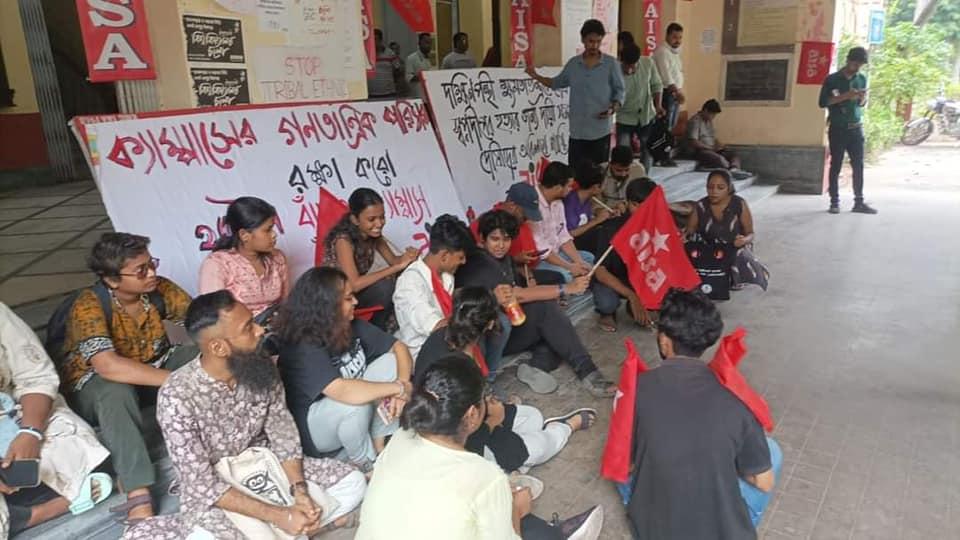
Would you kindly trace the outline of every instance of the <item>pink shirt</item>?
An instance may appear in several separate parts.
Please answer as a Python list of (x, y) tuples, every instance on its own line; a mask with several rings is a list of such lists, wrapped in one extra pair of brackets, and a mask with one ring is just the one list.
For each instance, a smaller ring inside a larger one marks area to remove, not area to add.
[(286, 258), (282, 251), (278, 249), (264, 259), (265, 272), (263, 276), (258, 276), (252, 263), (233, 249), (212, 252), (203, 262), (200, 268), (199, 285), (199, 293), (204, 294), (223, 289), (230, 291), (238, 301), (244, 304), (256, 315), (270, 306), (283, 300), (289, 290), (289, 278)]
[(548, 250), (540, 257), (544, 259), (552, 253), (561, 253), (560, 247), (566, 243), (573, 240), (567, 229), (564, 205), (562, 200), (558, 200), (548, 203), (544, 197), (540, 188), (538, 186), (539, 207), (543, 219), (539, 222), (529, 222), (533, 231), (535, 241), (538, 250)]

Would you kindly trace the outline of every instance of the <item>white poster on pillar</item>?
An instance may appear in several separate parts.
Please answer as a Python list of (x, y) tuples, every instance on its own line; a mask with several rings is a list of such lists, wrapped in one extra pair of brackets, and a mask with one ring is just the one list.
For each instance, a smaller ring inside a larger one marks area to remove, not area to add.
[(561, 4), (561, 55), (564, 63), (571, 57), (583, 52), (583, 47), (580, 32), (582, 26), (585, 21), (593, 17), (593, 0), (564, 0)]

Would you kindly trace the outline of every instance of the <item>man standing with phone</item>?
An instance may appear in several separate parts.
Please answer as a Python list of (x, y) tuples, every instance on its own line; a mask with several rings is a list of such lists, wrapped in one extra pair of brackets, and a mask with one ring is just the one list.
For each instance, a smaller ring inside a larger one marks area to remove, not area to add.
[(819, 98), (819, 106), (829, 110), (829, 125), (828, 136), (831, 160), (829, 172), (830, 214), (839, 214), (839, 175), (843, 161), (844, 153), (849, 155), (853, 176), (853, 186), (855, 201), (852, 211), (865, 214), (878, 214), (877, 210), (866, 204), (863, 199), (864, 139), (862, 120), (862, 110), (866, 103), (867, 79), (860, 71), (863, 66), (868, 63), (868, 52), (862, 47), (854, 47), (848, 52), (845, 67), (827, 77), (822, 86)]

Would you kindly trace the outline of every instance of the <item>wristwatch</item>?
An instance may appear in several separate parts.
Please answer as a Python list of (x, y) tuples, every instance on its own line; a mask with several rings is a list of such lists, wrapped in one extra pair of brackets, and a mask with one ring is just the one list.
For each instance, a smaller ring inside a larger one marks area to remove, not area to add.
[(301, 481), (294, 483), (290, 485), (290, 496), (296, 496), (296, 491), (301, 491), (304, 493), (308, 493), (308, 487), (306, 482), (301, 480)]
[(566, 298), (565, 288), (564, 284), (560, 284), (558, 285), (559, 299), (562, 300)]

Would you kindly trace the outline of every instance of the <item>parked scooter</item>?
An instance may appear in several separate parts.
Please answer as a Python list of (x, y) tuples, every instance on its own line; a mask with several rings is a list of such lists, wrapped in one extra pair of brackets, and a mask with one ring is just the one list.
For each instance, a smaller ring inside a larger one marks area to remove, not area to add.
[(906, 145), (917, 145), (923, 142), (933, 133), (935, 128), (942, 134), (951, 136), (960, 139), (960, 103), (954, 100), (949, 100), (942, 95), (928, 102), (926, 111), (922, 117), (913, 119), (906, 123), (901, 138), (901, 142)]

